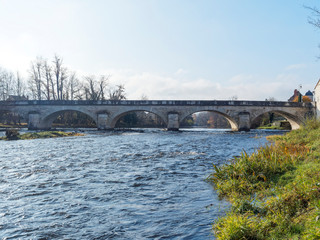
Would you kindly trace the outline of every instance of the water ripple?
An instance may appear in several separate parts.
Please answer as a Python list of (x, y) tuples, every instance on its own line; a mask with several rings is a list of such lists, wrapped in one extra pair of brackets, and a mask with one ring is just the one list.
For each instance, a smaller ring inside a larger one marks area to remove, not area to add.
[(234, 155), (238, 155), (243, 148), (249, 152), (266, 142), (265, 138), (251, 138), (257, 134), (265, 136), (264, 131), (244, 134), (231, 134), (218, 131), (187, 131), (179, 133), (173, 133), (155, 130), (133, 133), (90, 133), (86, 136), (54, 139), (0, 142), (0, 239), (212, 239), (211, 226), (214, 219), (221, 215), (228, 206), (226, 202), (219, 200), (211, 185), (203, 180), (212, 170), (212, 164), (223, 164)]

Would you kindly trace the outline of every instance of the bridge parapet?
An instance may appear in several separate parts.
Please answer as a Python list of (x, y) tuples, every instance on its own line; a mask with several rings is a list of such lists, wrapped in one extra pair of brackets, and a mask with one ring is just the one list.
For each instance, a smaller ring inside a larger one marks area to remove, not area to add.
[(106, 100), (94, 101), (92, 100), (28, 100), (24, 101), (0, 101), (0, 106), (3, 105), (17, 106), (22, 105), (112, 105), (137, 106), (250, 106), (287, 107), (314, 107), (312, 103), (296, 102), (274, 101), (247, 101), (237, 100), (238, 101), (231, 100), (229, 101), (223, 100), (163, 100)]
[(204, 111), (210, 111), (218, 113), (226, 118), (234, 131), (241, 130), (249, 130), (253, 121), (264, 113), (273, 112), (277, 113), (285, 117), (290, 122), (293, 129), (297, 129), (305, 117), (315, 112), (315, 108), (313, 103), (279, 102), (280, 101), (236, 101), (214, 100), (210, 101), (188, 100), (184, 101), (176, 100), (139, 100), (105, 101), (87, 101), (83, 100), (75, 101), (69, 101), (65, 100), (59, 101), (44, 101), (31, 100), (27, 101), (0, 101), (0, 111), (10, 111), (18, 114), (24, 117), (29, 123), (29, 128), (40, 129), (48, 129), (56, 117), (64, 111), (76, 111), (81, 112), (89, 116), (96, 122), (98, 129), (111, 129), (115, 127), (117, 121), (124, 115), (134, 111), (141, 111), (150, 112), (156, 114), (167, 124), (167, 128), (173, 130), (178, 130), (181, 122), (188, 116), (194, 113)]

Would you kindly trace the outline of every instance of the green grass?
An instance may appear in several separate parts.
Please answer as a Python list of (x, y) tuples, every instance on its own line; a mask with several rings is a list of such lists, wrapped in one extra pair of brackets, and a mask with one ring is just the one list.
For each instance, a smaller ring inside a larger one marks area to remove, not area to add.
[(214, 185), (220, 197), (228, 199), (232, 205), (228, 214), (214, 222), (213, 229), (217, 239), (310, 239), (320, 239), (320, 122), (310, 119), (301, 129), (290, 132), (282, 136), (274, 136), (269, 138), (272, 144), (260, 148), (250, 155), (243, 152), (240, 157), (232, 159), (229, 165), (215, 166), (215, 171), (208, 178)]
[(262, 129), (275, 130), (286, 130), (288, 129), (279, 126), (273, 125), (265, 125), (267, 126), (262, 126), (258, 127), (258, 129)]
[(15, 124), (8, 124), (0, 123), (0, 128), (20, 128), (24, 127), (24, 128), (28, 126), (27, 123)]
[[(79, 133), (72, 132), (54, 131), (43, 131), (39, 132), (32, 132), (21, 134), (18, 135), (16, 140), (22, 140), (33, 139), (37, 139), (42, 138), (40, 139), (47, 138), (66, 137), (75, 136), (83, 136), (83, 134)], [(7, 137), (1, 137), (0, 140), (8, 140)]]

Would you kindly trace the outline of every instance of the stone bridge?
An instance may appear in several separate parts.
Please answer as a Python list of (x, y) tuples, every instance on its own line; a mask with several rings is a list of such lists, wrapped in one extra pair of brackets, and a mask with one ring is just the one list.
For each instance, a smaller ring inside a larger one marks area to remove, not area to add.
[(98, 128), (102, 130), (113, 129), (120, 118), (128, 113), (136, 111), (143, 111), (153, 113), (159, 116), (166, 124), (168, 130), (178, 130), (181, 122), (188, 116), (194, 113), (205, 111), (211, 111), (220, 114), (226, 118), (230, 124), (233, 131), (249, 131), (252, 123), (258, 117), (265, 113), (271, 112), (276, 113), (284, 117), (290, 122), (292, 129), (297, 129), (303, 122), (306, 117), (311, 116), (315, 114), (315, 108), (313, 103), (279, 102), (277, 101), (173, 101), (167, 100), (161, 101), (145, 100), (139, 101), (130, 100), (114, 101), (108, 100), (104, 101), (42, 101), (30, 100), (32, 101), (0, 101), (0, 111), (8, 111), (21, 115), (28, 123), (28, 129), (41, 130), (50, 129), (53, 122), (58, 115), (66, 111), (76, 111), (81, 112), (89, 116), (95, 121)]

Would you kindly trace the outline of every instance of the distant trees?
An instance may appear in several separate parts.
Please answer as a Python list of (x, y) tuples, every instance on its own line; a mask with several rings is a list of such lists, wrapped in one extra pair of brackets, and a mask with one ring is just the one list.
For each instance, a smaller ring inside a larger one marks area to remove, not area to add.
[(15, 74), (11, 72), (4, 69), (0, 68), (0, 100), (6, 100), (8, 99), (10, 95), (14, 95), (23, 96), (25, 95), (25, 85), (23, 81), (23, 80), (18, 72)]
[(291, 101), (294, 102), (300, 102), (298, 101), (307, 102), (311, 102), (311, 99), (307, 96), (301, 96), (301, 100), (299, 96), (295, 96), (293, 100)]
[(66, 86), (67, 92), (66, 98), (72, 100), (78, 99), (82, 99), (82, 88), (83, 86), (76, 74), (76, 72), (71, 72), (69, 76), (69, 80)]
[(270, 98), (266, 98), (265, 101), (277, 101), (276, 98), (272, 97), (268, 97)]
[(110, 87), (109, 85), (109, 81), (108, 81), (110, 76), (106, 76), (102, 75), (98, 78), (95, 76), (89, 76), (85, 77), (85, 81), (83, 89), (84, 89), (84, 95), (86, 100), (125, 100), (126, 98), (125, 93), (125, 89), (124, 85), (121, 84), (114, 87)]
[(141, 127), (165, 127), (166, 125), (162, 119), (157, 115), (153, 113), (149, 112), (141, 111), (137, 111), (135, 112), (130, 112), (125, 115), (119, 119), (116, 125), (116, 128), (122, 128)]
[(100, 76), (100, 78), (98, 80), (97, 77), (92, 75), (93, 76), (89, 76), (85, 77), (84, 90), (85, 99), (88, 100), (105, 100), (105, 97), (106, 89), (108, 85), (108, 80), (109, 76)]
[(311, 99), (307, 96), (302, 96), (302, 102), (311, 102)]
[(195, 122), (195, 121), (192, 115), (187, 116), (181, 123), (180, 126), (183, 127), (189, 127), (194, 126)]
[(109, 99), (112, 100), (125, 100), (126, 98), (125, 93), (125, 89), (124, 85), (120, 84), (121, 85), (118, 85), (114, 88), (109, 89)]
[(38, 100), (42, 100), (42, 83), (43, 85), (42, 78), (42, 63), (43, 63), (41, 58), (37, 58), (37, 60), (36, 61), (31, 63), (30, 71), (29, 86), (30, 91), (31, 89), (32, 98)]
[(55, 119), (53, 123), (53, 127), (96, 127), (96, 125), (94, 121), (87, 115), (83, 113), (75, 111), (66, 111), (61, 114)]
[(68, 86), (68, 81), (74, 80), (72, 74), (68, 75), (68, 70), (63, 64), (62, 58), (57, 55), (55, 55), (53, 60), (50, 64), (46, 59), (38, 56), (36, 60), (31, 62), (29, 73), (29, 80), (28, 82), (29, 90), (33, 99), (40, 100), (69, 100), (69, 97), (73, 94), (70, 94)]
[[(19, 100), (23, 99), (46, 100), (122, 100), (126, 99), (125, 85), (121, 84), (114, 86), (109, 83), (110, 75), (102, 75), (98, 76), (94, 75), (82, 76), (78, 77), (77, 73), (67, 68), (61, 56), (55, 55), (51, 61), (42, 57), (38, 57), (32, 61), (28, 70), (28, 76), (27, 80), (23, 79), (18, 72), (15, 74), (0, 67), (0, 100)], [(91, 118), (80, 112), (63, 112), (53, 123), (58, 126), (62, 125), (69, 126), (95, 126), (94, 122)], [(8, 112), (0, 113), (0, 122), (7, 124), (20, 124), (20, 117)]]
[(20, 96), (27, 93), (31, 99), (40, 100), (122, 100), (126, 99), (125, 87), (121, 84), (116, 86), (111, 86), (109, 82), (110, 75), (105, 75), (97, 76), (93, 75), (81, 77), (79, 78), (76, 72), (69, 70), (64, 64), (63, 59), (56, 54), (51, 62), (42, 57), (38, 57), (30, 63), (29, 76), (27, 83), (27, 91), (25, 91), (25, 84), (18, 73), (16, 77), (11, 73), (0, 69), (0, 100), (6, 100), (10, 94)]
[(233, 100), (238, 100), (238, 96), (236, 95), (234, 95), (230, 97), (230, 100), (235, 101)]
[(202, 127), (215, 128), (230, 128), (230, 125), (226, 119), (226, 118), (215, 112), (205, 111), (203, 112), (199, 112), (192, 115), (193, 120), (194, 122), (194, 126)]

